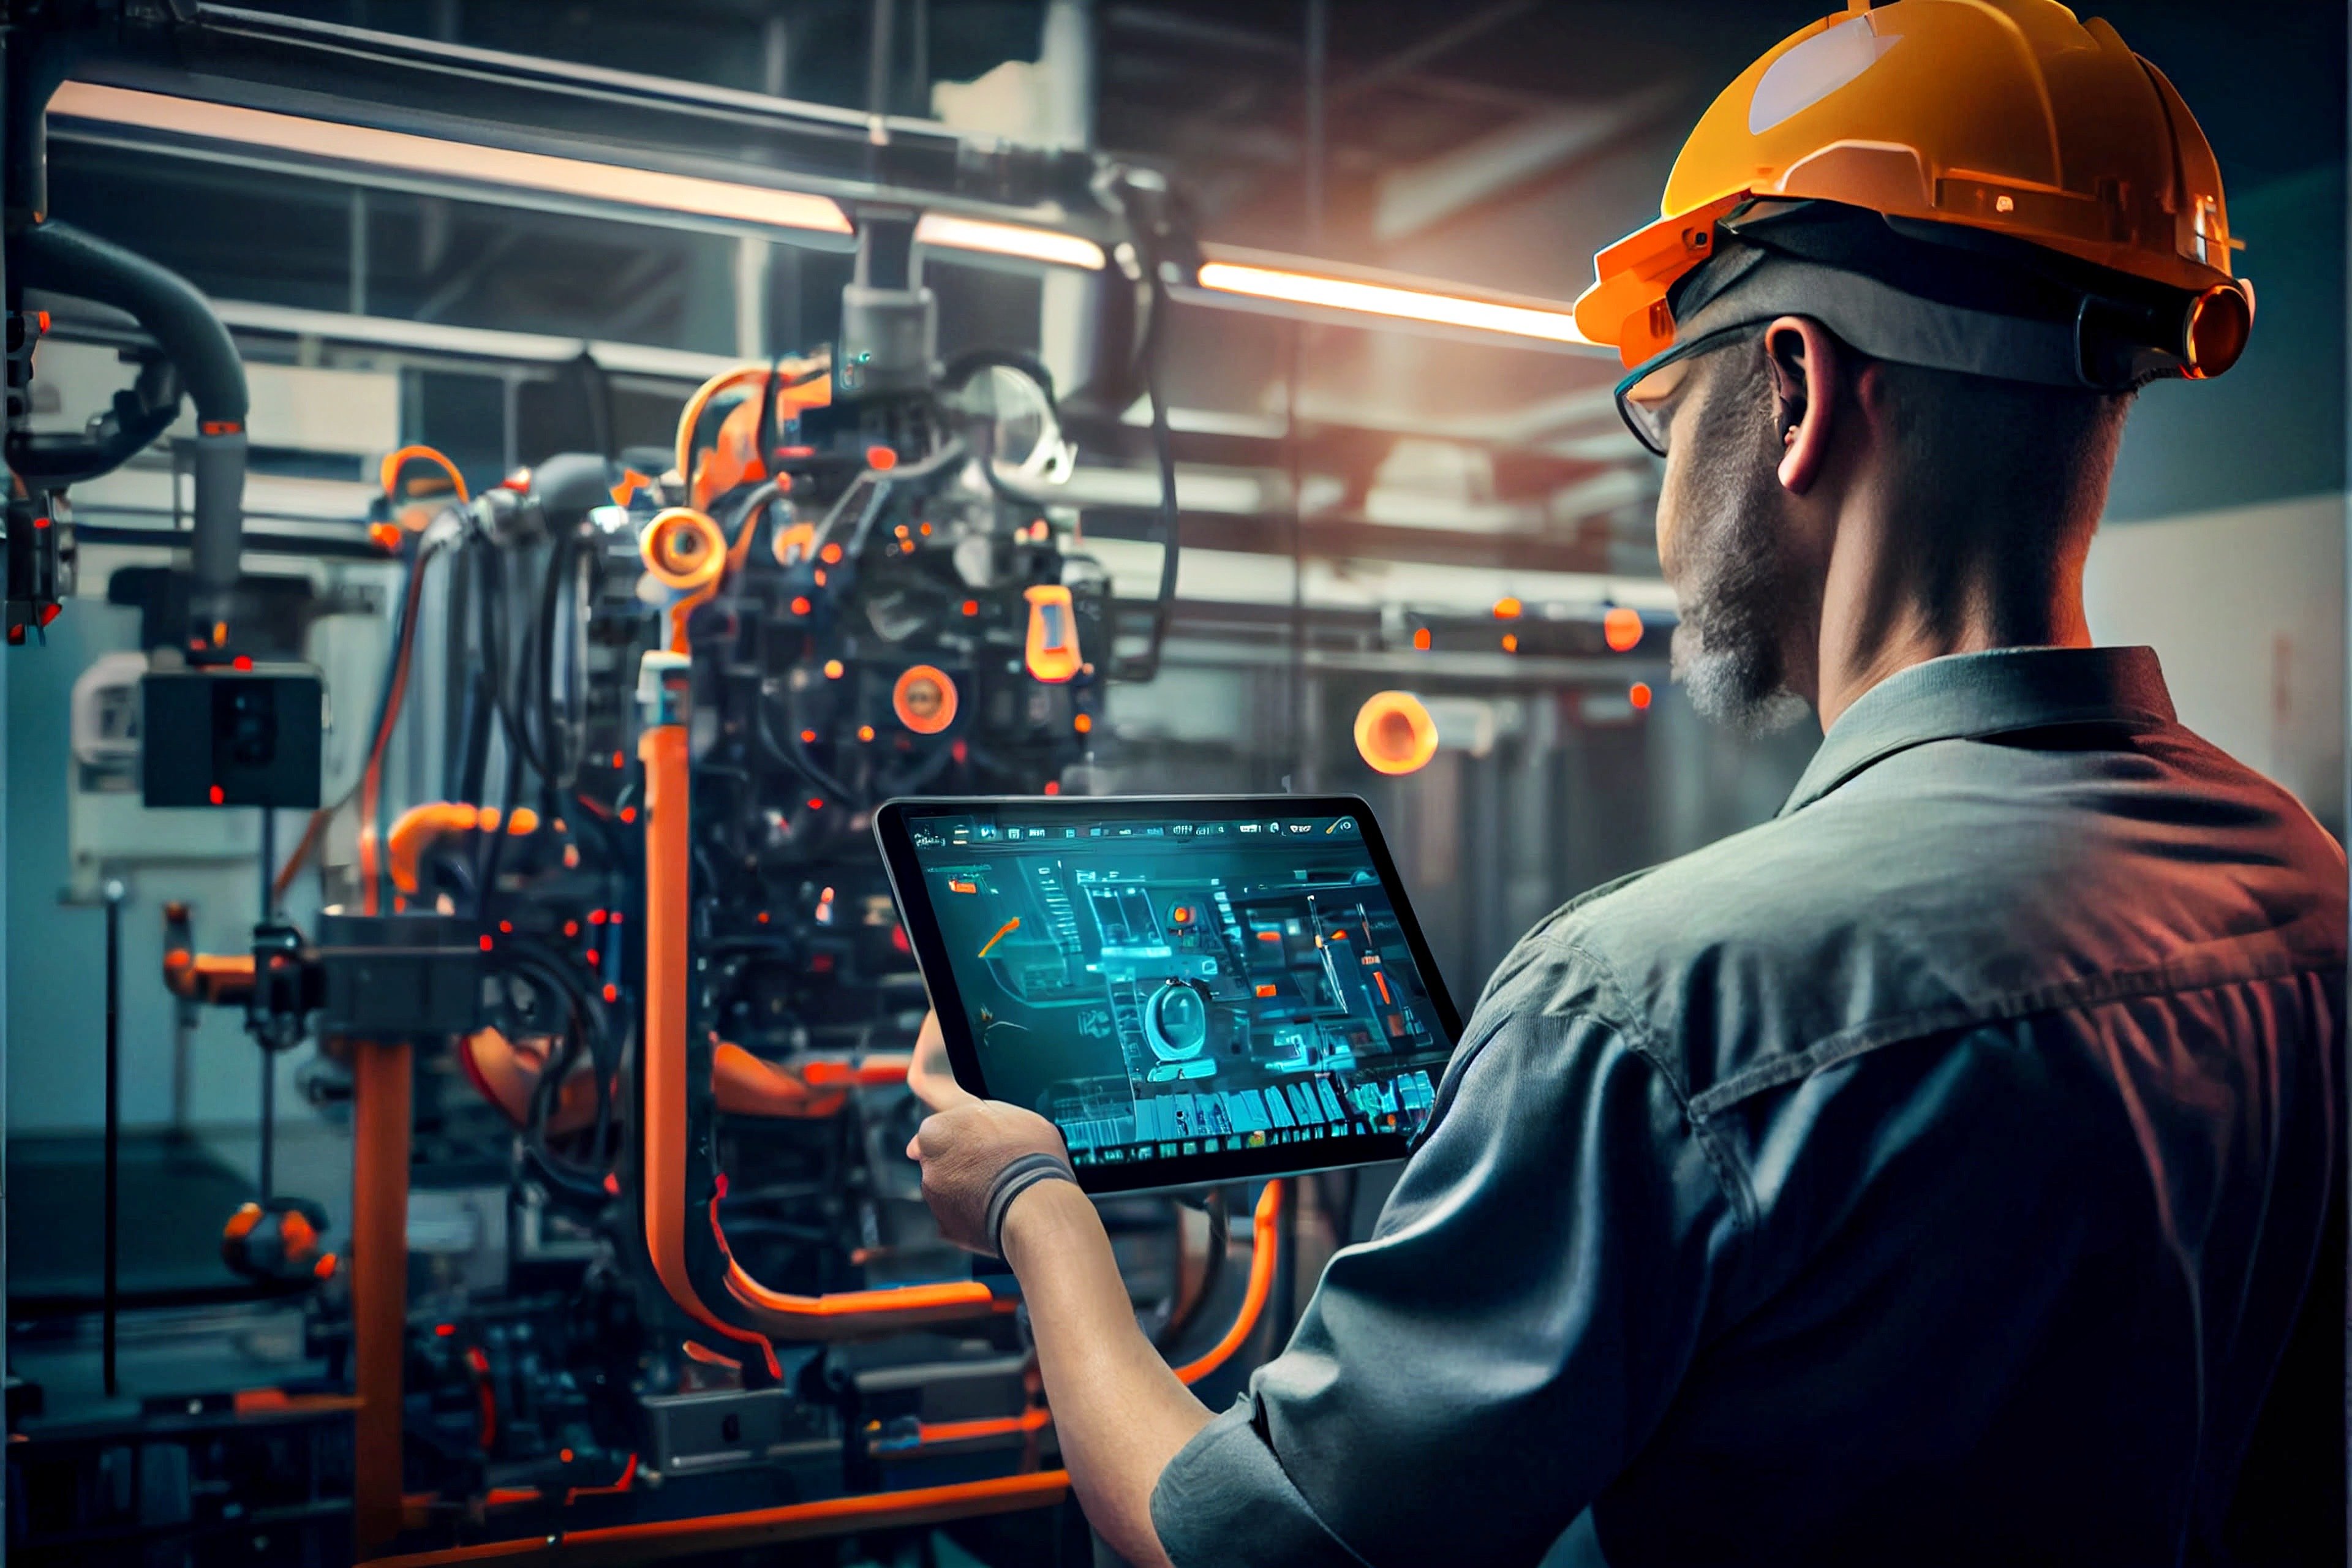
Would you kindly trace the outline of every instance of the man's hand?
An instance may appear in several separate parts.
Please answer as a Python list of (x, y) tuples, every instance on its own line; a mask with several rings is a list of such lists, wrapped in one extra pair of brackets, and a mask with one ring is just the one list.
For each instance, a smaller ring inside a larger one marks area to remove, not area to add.
[(918, 1037), (908, 1076), (909, 1089), (923, 1104), (936, 1112), (979, 1101), (955, 1080), (937, 1014), (928, 1011)]
[[(1139, 1568), (1166, 1568), (1168, 1561), (1150, 1520), (1150, 1498), (1166, 1462), (1210, 1421), (1210, 1413), (1176, 1377), (1142, 1333), (1099, 1216), (1076, 1186), (1060, 1180), (1043, 1180), (1014, 1191), (1002, 1218), (1006, 1253), (1029, 1304), (1041, 1374), (1053, 1408), (1064, 1462), (1088, 1518), (1116, 1552)], [(1015, 1160), (1040, 1154), (1067, 1162), (1066, 1145), (1052, 1122), (1026, 1110), (974, 1097), (955, 1083), (936, 1016), (926, 1017), (908, 1073), (909, 1087), (933, 1112), (921, 1125), (907, 1153), (922, 1163), (922, 1192), (947, 1239), (977, 1252), (992, 1249), (986, 1209), (996, 1176)]]
[(1067, 1150), (1059, 1131), (1043, 1116), (1013, 1105), (977, 1099), (956, 1084), (947, 1063), (944, 1043), (935, 1016), (927, 1016), (908, 1074), (909, 1087), (934, 1113), (924, 1121), (906, 1152), (922, 1165), (922, 1191), (944, 1237), (958, 1246), (982, 1254), (993, 1252), (987, 1211), (992, 1185), (1000, 1173), (1023, 1155), (1042, 1153), (1067, 1163)]

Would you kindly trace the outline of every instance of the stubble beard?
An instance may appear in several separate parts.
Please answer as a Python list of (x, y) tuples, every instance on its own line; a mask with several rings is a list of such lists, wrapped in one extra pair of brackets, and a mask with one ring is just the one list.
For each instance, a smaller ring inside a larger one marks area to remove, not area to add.
[(1783, 649), (1788, 620), (1798, 604), (1795, 566), (1780, 520), (1776, 455), (1759, 437), (1759, 424), (1769, 437), (1769, 415), (1731, 387), (1703, 405), (1691, 437), (1695, 463), (1681, 478), (1675, 581), (1680, 618), (1671, 638), (1671, 670), (1702, 716), (1753, 737), (1786, 730), (1803, 719), (1809, 704), (1789, 687)]

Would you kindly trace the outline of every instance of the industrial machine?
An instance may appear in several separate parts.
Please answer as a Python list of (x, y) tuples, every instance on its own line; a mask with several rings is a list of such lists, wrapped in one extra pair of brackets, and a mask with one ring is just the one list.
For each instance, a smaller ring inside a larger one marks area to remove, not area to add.
[[(1173, 470), (1157, 404), (1164, 563), (1158, 601), (1125, 625), (1054, 493), (1070, 458), (1052, 377), (1025, 354), (974, 351), (940, 363), (910, 205), (856, 207), (857, 259), (837, 343), (719, 375), (680, 410), (674, 451), (557, 455), (478, 495), (429, 447), (387, 454), (370, 538), (402, 574), (359, 781), (344, 799), (320, 799), (321, 674), (299, 660), (298, 616), (239, 573), (243, 374), (227, 334), (196, 292), (160, 268), (52, 222), (9, 234), (11, 466), (26, 482), (7, 514), (8, 637), (39, 637), (74, 586), (68, 490), (143, 447), (193, 394), (200, 417), (191, 570), (118, 575), (148, 627), (136, 721), (148, 805), (311, 809), (290, 854), (262, 840), (263, 916), (246, 952), (198, 952), (176, 907), (161, 983), (189, 1005), (241, 1009), (258, 1050), (314, 1052), (309, 1099), (353, 1128), (352, 1213), (273, 1186), (219, 1218), (224, 1262), (257, 1298), (300, 1305), (304, 1377), (76, 1425), (33, 1422), (11, 1447), (10, 1549), (30, 1560), (423, 1560), (632, 1542), (691, 1552), (1035, 1509), (1066, 1493), (1009, 1277), (981, 1275), (931, 1230), (904, 1146), (919, 1113), (903, 1081), (925, 995), (867, 827), (871, 807), (896, 793), (1053, 794), (1092, 787), (1119, 689), (1154, 677), (1175, 584)], [(1248, 1346), (1273, 1284), (1278, 1186), (1259, 1198), (1247, 1280), (1227, 1275), (1225, 1202), (1130, 1201), (1118, 1216), (1139, 1303), (1189, 1380), (1222, 1370)], [(20, 434), (38, 319), (15, 307), (27, 283), (128, 309), (156, 346), (79, 444)], [(1106, 276), (1113, 377), (1150, 391), (1163, 297), (1153, 258), (1172, 234), (1166, 191), (1116, 169), (1091, 170), (1101, 221), (1119, 226), (1138, 263)], [(454, 742), (432, 798), (401, 799), (403, 715), (446, 715)], [(116, 1209), (109, 1134), (105, 1376), (114, 1390)], [(306, 873), (321, 878), (324, 911), (305, 930), (276, 911)], [(439, 690), (420, 672), (427, 615), (457, 650)], [(1039, 1561), (1064, 1525), (1045, 1512), (1009, 1560)], [(11, 1386), (12, 1415), (39, 1409), (31, 1382)]]

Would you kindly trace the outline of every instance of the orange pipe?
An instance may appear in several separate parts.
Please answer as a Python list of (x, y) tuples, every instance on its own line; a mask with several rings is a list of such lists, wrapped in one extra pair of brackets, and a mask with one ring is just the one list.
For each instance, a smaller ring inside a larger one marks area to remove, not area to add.
[(772, 1348), (763, 1336), (728, 1323), (701, 1300), (689, 1274), (686, 1259), (687, 1164), (689, 1131), (686, 1034), (688, 1013), (690, 835), (688, 735), (683, 723), (649, 725), (640, 736), (638, 750), (645, 778), (646, 974), (644, 1005), (644, 1226), (649, 1258), (665, 1289), (689, 1316), (725, 1338), (756, 1347), (772, 1372), (778, 1369)]
[(719, 1206), (724, 1186), (709, 1203), (709, 1215), (714, 1237), (728, 1259), (727, 1286), (736, 1300), (769, 1318), (769, 1333), (798, 1340), (837, 1339), (869, 1333), (896, 1331), (933, 1322), (983, 1315), (995, 1310), (994, 1291), (975, 1279), (809, 1296), (778, 1292), (758, 1282), (735, 1260), (720, 1222)]
[(1055, 1470), (919, 1489), (846, 1497), (746, 1512), (646, 1522), (373, 1560), (377, 1568), (435, 1568), (485, 1561), (521, 1559), (587, 1568), (602, 1564), (635, 1564), (674, 1556), (747, 1550), (874, 1529), (917, 1527), (961, 1519), (1052, 1506), (1068, 1495), (1067, 1473)]
[[(496, 833), (502, 818), (499, 807), (444, 801), (421, 803), (405, 810), (385, 834), (384, 858), (386, 869), (398, 890), (413, 895), (418, 889), (421, 858), (430, 843), (446, 833), (478, 830)], [(540, 826), (537, 811), (521, 805), (506, 819), (509, 835), (526, 837)], [(374, 832), (372, 824), (362, 826), (362, 844), (373, 850)]]
[(407, 1286), (406, 1227), (410, 1162), (412, 1072), (409, 1044), (353, 1043), (354, 1085), (353, 1207), (351, 1247), (352, 1305), (359, 1409), (355, 1417), (354, 1530), (358, 1552), (362, 1557), (396, 1537), (403, 1524), (402, 1394)]
[(988, 1417), (945, 1423), (919, 1423), (918, 1426), (918, 1447), (929, 1447), (936, 1445), (1037, 1432), (1051, 1424), (1052, 1418), (1049, 1408), (1035, 1405), (1014, 1416)]
[[(706, 506), (724, 486), (711, 485), (706, 494), (705, 476), (697, 474), (693, 466), (695, 437), (702, 416), (715, 398), (756, 384), (764, 390), (772, 369), (764, 364), (746, 363), (719, 374), (692, 393), (682, 409), (675, 441), (674, 460), (678, 479), (688, 487), (688, 499), (698, 507)], [(830, 358), (786, 360), (776, 368), (788, 384), (777, 389), (776, 402), (779, 411), (829, 405), (831, 398)], [(745, 466), (735, 479), (766, 478), (766, 454), (756, 452), (757, 431), (750, 433), (753, 462)]]
[(753, 1279), (730, 1256), (727, 1278), (729, 1290), (740, 1303), (780, 1320), (770, 1331), (797, 1340), (822, 1340), (902, 1331), (934, 1322), (985, 1315), (994, 1310), (994, 1292), (975, 1279), (806, 1296), (774, 1291)]
[(1222, 1367), (1255, 1332), (1271, 1292), (1278, 1262), (1279, 1241), (1278, 1223), (1285, 1197), (1283, 1181), (1276, 1180), (1268, 1182), (1254, 1212), (1253, 1247), (1250, 1270), (1242, 1307), (1225, 1334), (1203, 1355), (1176, 1370), (1179, 1379), (1189, 1385)]
[(469, 500), (468, 491), (462, 474), (451, 459), (438, 450), (429, 446), (415, 444), (403, 447), (388, 454), (382, 461), (379, 471), (380, 485), (386, 497), (396, 499), (396, 488), (401, 468), (411, 459), (422, 459), (435, 463), (448, 476), (460, 503)]
[(675, 468), (680, 480), (690, 484), (694, 477), (692, 461), (695, 435), (702, 415), (718, 395), (757, 383), (763, 385), (770, 373), (767, 365), (747, 363), (725, 371), (707, 381), (689, 396), (681, 412), (675, 442)]
[[(654, 517), (639, 539), (640, 559), (659, 584), (680, 595), (668, 608), (670, 632), (666, 647), (668, 652), (688, 654), (688, 625), (694, 611), (717, 595), (729, 563), (728, 544), (717, 522), (693, 508), (669, 508)], [(682, 552), (681, 546), (691, 542), (696, 548)]]
[[(1223, 1365), (1247, 1341), (1262, 1317), (1276, 1274), (1279, 1216), (1283, 1199), (1282, 1182), (1270, 1182), (1254, 1213), (1252, 1267), (1242, 1304), (1230, 1329), (1209, 1352), (1176, 1371), (1180, 1380), (1191, 1385)], [(1052, 1423), (1050, 1408), (1037, 1405), (1015, 1416), (919, 1426), (918, 1447), (1035, 1431)]]
[(732, 1043), (721, 1041), (715, 1047), (712, 1067), (712, 1089), (717, 1108), (725, 1114), (817, 1120), (837, 1114), (847, 1102), (849, 1088), (894, 1086), (904, 1083), (910, 1057), (908, 1053), (881, 1053), (855, 1064), (821, 1059), (789, 1068), (772, 1064)]
[(252, 954), (219, 955), (193, 953), (184, 948), (167, 949), (162, 963), (166, 988), (175, 995), (215, 1005), (242, 1003), (252, 991), (255, 969)]
[[(520, 1047), (495, 1028), (485, 1028), (461, 1038), (456, 1047), (467, 1077), (480, 1093), (519, 1126), (528, 1121), (530, 1100), (546, 1065), (546, 1053)], [(560, 1137), (589, 1128), (595, 1120), (593, 1068), (583, 1064), (561, 1085), (544, 1131)]]

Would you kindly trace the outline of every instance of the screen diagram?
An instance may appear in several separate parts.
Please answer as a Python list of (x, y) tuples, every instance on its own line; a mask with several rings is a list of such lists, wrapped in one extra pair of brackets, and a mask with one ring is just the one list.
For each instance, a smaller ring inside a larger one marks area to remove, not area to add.
[(1450, 1045), (1353, 816), (1247, 820), (1076, 820), (1066, 811), (1026, 821), (1013, 809), (911, 817), (910, 830), (992, 1090), (1055, 1120), (1077, 1162), (1110, 1163), (1376, 1132), (1413, 1133), (1427, 1119)]

